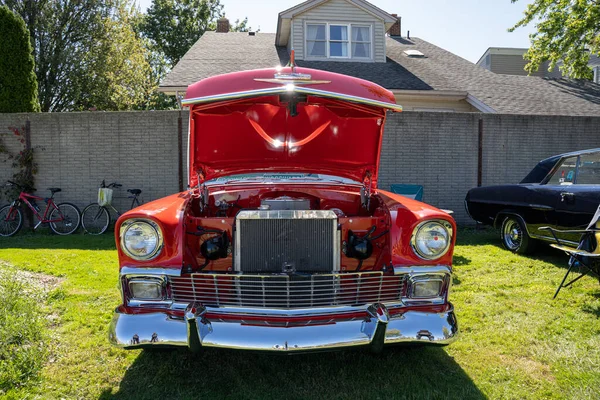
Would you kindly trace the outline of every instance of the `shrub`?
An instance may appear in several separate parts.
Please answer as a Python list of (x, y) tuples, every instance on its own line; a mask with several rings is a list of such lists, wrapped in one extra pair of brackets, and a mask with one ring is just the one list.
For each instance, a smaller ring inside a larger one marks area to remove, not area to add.
[(26, 283), (16, 278), (15, 270), (0, 264), (0, 394), (25, 385), (37, 379), (39, 373), (45, 362), (47, 354), (45, 341), (46, 333), (46, 324), (40, 309), (39, 291), (35, 290)]
[(29, 34), (25, 23), (22, 18), (11, 11), (5, 6), (0, 6), (0, 53), (0, 113), (15, 112), (32, 112), (39, 111), (39, 105), (37, 95), (37, 80), (34, 70), (34, 62)]

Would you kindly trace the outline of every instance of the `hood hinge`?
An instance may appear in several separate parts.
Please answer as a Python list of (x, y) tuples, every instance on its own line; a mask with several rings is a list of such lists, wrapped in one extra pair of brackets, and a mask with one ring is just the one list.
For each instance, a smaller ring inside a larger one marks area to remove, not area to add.
[(363, 180), (363, 186), (361, 189), (361, 203), (363, 207), (368, 211), (370, 207), (370, 202), (372, 187), (372, 176), (371, 171), (367, 170), (364, 175)]

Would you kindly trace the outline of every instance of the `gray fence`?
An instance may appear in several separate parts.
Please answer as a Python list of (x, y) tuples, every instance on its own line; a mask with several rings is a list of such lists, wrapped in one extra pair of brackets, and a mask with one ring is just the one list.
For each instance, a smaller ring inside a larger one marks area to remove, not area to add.
[[(479, 179), (483, 185), (518, 182), (540, 159), (563, 152), (600, 146), (600, 118), (530, 116), (454, 113), (407, 112), (389, 115), (382, 151), (379, 187), (386, 189), (393, 183), (411, 183), (424, 185), (424, 201), (439, 207), (453, 210), (459, 224), (472, 223), (464, 211), (463, 200), (467, 190), (477, 185)], [(126, 197), (126, 188), (141, 188), (145, 202), (179, 191), (180, 179), (187, 183), (186, 154), (187, 111), (149, 111), (145, 112), (97, 112), (42, 114), (0, 114), (0, 133), (6, 133), (2, 140), (11, 151), (19, 151), (21, 144), (10, 137), (9, 127), (25, 127), (28, 119), (31, 140), (39, 170), (36, 176), (37, 194), (45, 196), (45, 188), (56, 185), (64, 189), (56, 199), (75, 202), (82, 207), (95, 200), (98, 185), (103, 180), (121, 182), (125, 187), (114, 196)], [(0, 182), (10, 178), (13, 172), (9, 161), (0, 165)], [(124, 209), (128, 206), (127, 199), (116, 199), (116, 205)], [(181, 118), (183, 139), (180, 143), (179, 119)]]

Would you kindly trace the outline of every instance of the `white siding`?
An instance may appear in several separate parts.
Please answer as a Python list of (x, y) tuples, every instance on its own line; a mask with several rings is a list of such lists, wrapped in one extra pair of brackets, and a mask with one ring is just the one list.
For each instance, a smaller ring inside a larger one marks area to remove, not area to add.
[[(528, 72), (524, 69), (529, 60), (524, 60), (522, 55), (514, 55), (492, 54), (490, 57), (490, 70), (495, 73), (499, 74), (518, 75), (528, 75)], [(551, 72), (548, 71), (549, 62), (545, 62), (540, 67), (538, 71), (531, 74), (534, 76), (545, 77), (560, 78), (561, 76), (560, 72), (557, 67)]]
[[(373, 61), (380, 62), (386, 62), (385, 47), (385, 26), (382, 20), (345, 0), (331, 0), (321, 5), (313, 8), (305, 12), (294, 17), (292, 21), (292, 33), (293, 41), (292, 45), (295, 51), (298, 60), (304, 59), (304, 31), (305, 21), (318, 22), (359, 23), (372, 25), (373, 53), (374, 57)], [(345, 61), (359, 61), (349, 59)]]
[(385, 41), (386, 43), (385, 34), (385, 24), (380, 21), (374, 23), (373, 27), (374, 31), (374, 61), (379, 62), (386, 62), (386, 52)]
[(295, 50), (296, 58), (300, 60), (304, 59), (304, 20), (297, 18), (292, 19), (292, 33), (291, 33), (293, 40), (292, 44), (292, 48)]

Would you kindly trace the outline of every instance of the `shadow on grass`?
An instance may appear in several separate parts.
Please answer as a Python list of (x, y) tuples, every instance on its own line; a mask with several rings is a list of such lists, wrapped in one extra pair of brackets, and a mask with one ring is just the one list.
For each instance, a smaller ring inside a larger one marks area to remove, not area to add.
[(93, 250), (115, 250), (115, 239), (112, 231), (101, 235), (95, 236), (84, 234), (80, 232), (66, 236), (62, 236), (54, 234), (42, 228), (40, 231), (33, 232), (19, 233), (13, 237), (0, 238), (0, 249), (14, 248), (19, 249), (70, 249)]
[(166, 353), (142, 352), (125, 374), (116, 393), (105, 391), (99, 399), (204, 398), (247, 398), (251, 399), (342, 398), (358, 399), (367, 398), (444, 398), (481, 399), (486, 398), (456, 362), (440, 347), (398, 347), (385, 349), (383, 354), (375, 355), (365, 351), (352, 351), (286, 356), (209, 349), (197, 354), (179, 350)]

